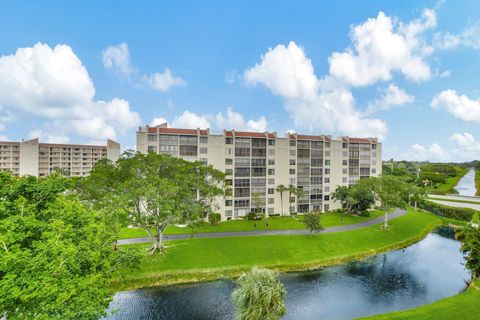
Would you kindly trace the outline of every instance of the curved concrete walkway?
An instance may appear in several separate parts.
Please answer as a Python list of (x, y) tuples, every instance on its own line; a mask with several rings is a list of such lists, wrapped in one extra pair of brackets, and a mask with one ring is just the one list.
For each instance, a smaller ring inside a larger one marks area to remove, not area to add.
[[(309, 230), (259, 230), (257, 231), (248, 231), (226, 232), (196, 233), (194, 234), (194, 238), (216, 238), (231, 237), (254, 236), (277, 235), (297, 235), (310, 234)], [(381, 216), (376, 218), (360, 223), (331, 227), (322, 229), (317, 233), (329, 233), (353, 230), (382, 223), (385, 217)], [(134, 244), (150, 242), (150, 238), (147, 237), (143, 238), (134, 238), (117, 240), (119, 245), (130, 244)], [(168, 235), (164, 236), (164, 240), (174, 240), (187, 239), (191, 238), (191, 234), (176, 234), (172, 235)], [(404, 215), (407, 211), (398, 209), (389, 215), (389, 220), (397, 218)]]

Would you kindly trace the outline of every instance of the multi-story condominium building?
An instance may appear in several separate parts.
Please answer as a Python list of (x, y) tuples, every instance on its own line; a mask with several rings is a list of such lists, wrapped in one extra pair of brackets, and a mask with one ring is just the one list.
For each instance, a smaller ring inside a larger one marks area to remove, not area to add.
[[(339, 208), (340, 204), (331, 199), (330, 194), (339, 186), (346, 186), (357, 183), (358, 180), (372, 176), (378, 176), (382, 171), (381, 145), (376, 138), (363, 138), (341, 137), (334, 139), (330, 136), (316, 135), (289, 134), (285, 137), (278, 137), (275, 132), (258, 133), (254, 132), (225, 131), (221, 134), (211, 134), (209, 130), (168, 128), (166, 124), (153, 127), (140, 127), (137, 133), (137, 151), (144, 153), (151, 152), (166, 154), (192, 161), (200, 161), (226, 173), (226, 183), (231, 186), (232, 191), (216, 202), (223, 219), (235, 219), (243, 216), (258, 207), (267, 214), (278, 214), (282, 212), (295, 212), (302, 213), (315, 210), (326, 211)], [(276, 190), (276, 186), (281, 185), (293, 185), (303, 190), (304, 196), (298, 199), (287, 192), (281, 196)]]
[(39, 143), (38, 138), (20, 142), (0, 142), (0, 170), (7, 170), (16, 175), (46, 176), (57, 170), (61, 170), (62, 174), (70, 176), (84, 176), (88, 175), (96, 161), (105, 158), (115, 161), (118, 160), (120, 153), (120, 144), (111, 140), (107, 140), (107, 146), (91, 145), (65, 144)]

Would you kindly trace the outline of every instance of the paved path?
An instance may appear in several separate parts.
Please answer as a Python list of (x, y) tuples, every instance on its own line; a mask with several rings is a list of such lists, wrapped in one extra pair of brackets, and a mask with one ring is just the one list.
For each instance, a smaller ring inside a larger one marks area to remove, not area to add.
[[(311, 233), (307, 230), (260, 230), (256, 231), (249, 231), (227, 232), (195, 233), (194, 238), (217, 238), (230, 237), (253, 236), (278, 235), (301, 235)], [(360, 223), (331, 227), (323, 229), (318, 233), (328, 233), (353, 230), (378, 224), (384, 221), (384, 215), (376, 218)], [(129, 244), (133, 244), (151, 242), (150, 238), (147, 237), (143, 238), (134, 238), (118, 240), (118, 245)], [(192, 236), (189, 234), (176, 234), (170, 235), (163, 236), (165, 240), (174, 240), (187, 239)], [(405, 210), (398, 209), (389, 215), (389, 219), (397, 218), (405, 214)]]
[(474, 196), (463, 196), (455, 194), (444, 195), (428, 194), (428, 197), (431, 198), (436, 198), (441, 199), (446, 201), (450, 200), (454, 200), (471, 201), (478, 202), (480, 205), (480, 197)]
[(454, 202), (446, 200), (444, 201), (429, 199), (430, 201), (443, 205), (453, 207), (466, 208), (470, 208), (475, 210), (480, 211), (480, 204), (465, 203), (459, 202)]

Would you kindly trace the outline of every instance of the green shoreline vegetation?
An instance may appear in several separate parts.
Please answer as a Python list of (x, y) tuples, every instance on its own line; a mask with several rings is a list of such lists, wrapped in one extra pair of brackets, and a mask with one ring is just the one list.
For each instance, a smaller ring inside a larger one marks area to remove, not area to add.
[(457, 173), (455, 176), (446, 178), (446, 180), (444, 183), (440, 183), (436, 185), (433, 187), (427, 187), (426, 189), (427, 193), (443, 195), (451, 193), (458, 193), (455, 189), (455, 187), (461, 178), (462, 178), (468, 173), (469, 169), (467, 168), (456, 166), (455, 169)]
[(385, 320), (383, 319), (394, 320), (414, 319), (419, 320), (439, 320), (462, 319), (466, 320), (479, 318), (478, 313), (480, 309), (479, 303), (480, 299), (480, 280), (477, 280), (469, 286), (467, 290), (459, 294), (437, 301), (433, 303), (417, 307), (417, 308), (389, 313), (363, 318), (363, 320)]
[[(260, 220), (230, 220), (221, 222), (217, 225), (210, 225), (206, 223), (195, 229), (195, 233), (204, 233), (227, 232), (263, 230), (302, 230), (306, 228), (302, 221), (302, 216), (293, 217), (289, 216), (279, 217), (281, 216), (273, 216)], [(329, 227), (352, 224), (364, 222), (378, 217), (382, 216), (384, 212), (377, 210), (372, 210), (369, 217), (364, 216), (344, 214), (337, 212), (333, 212), (321, 214), (321, 223), (323, 227)], [(132, 227), (134, 228), (122, 228), (118, 239), (139, 238), (149, 236), (143, 228)], [(191, 230), (186, 227), (181, 227), (173, 225), (169, 225), (165, 231), (165, 235), (180, 234), (189, 234)]]
[[(351, 231), (310, 235), (263, 236), (178, 240), (167, 242), (167, 254), (145, 256), (141, 262), (139, 270), (124, 271), (112, 280), (112, 287), (116, 290), (127, 290), (150, 286), (159, 286), (206, 281), (235, 277), (255, 265), (269, 268), (281, 272), (309, 270), (332, 265), (336, 265), (350, 261), (364, 259), (385, 251), (402, 248), (419, 241), (443, 221), (431, 213), (417, 212), (409, 209), (407, 215), (391, 220), (389, 230), (383, 230), (379, 224)], [(145, 250), (148, 245), (130, 245)]]

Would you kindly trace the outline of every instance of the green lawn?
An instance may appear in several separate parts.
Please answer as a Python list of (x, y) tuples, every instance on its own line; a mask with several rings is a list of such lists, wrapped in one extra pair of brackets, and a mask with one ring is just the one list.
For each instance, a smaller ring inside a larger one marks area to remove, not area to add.
[[(146, 256), (141, 263), (140, 270), (122, 273), (123, 282), (117, 278), (113, 285), (117, 289), (135, 288), (152, 285), (165, 285), (184, 282), (190, 282), (208, 280), (236, 276), (242, 271), (250, 268), (255, 265), (260, 265), (282, 271), (310, 269), (328, 265), (338, 264), (351, 260), (364, 258), (390, 249), (403, 247), (421, 239), (437, 225), (441, 223), (441, 219), (429, 213), (415, 212), (410, 211), (402, 217), (390, 220), (390, 229), (386, 231), (377, 225), (351, 231), (311, 235), (292, 235), (239, 237), (179, 240), (167, 242), (169, 246), (167, 255)], [(134, 245), (143, 250), (147, 245)]]
[(457, 171), (457, 175), (456, 176), (447, 178), (445, 183), (439, 184), (433, 187), (427, 187), (426, 189), (427, 193), (434, 194), (440, 194), (442, 195), (451, 193), (455, 193), (454, 188), (458, 182), (468, 171), (469, 170), (465, 168), (461, 168), (463, 169)]
[[(294, 230), (305, 229), (305, 227), (301, 221), (302, 216), (298, 216), (297, 220), (291, 217), (281, 217), (275, 216), (260, 221), (238, 220), (231, 220), (222, 222), (215, 226), (213, 226), (206, 224), (195, 230), (196, 233), (205, 232), (247, 231), (260, 230)], [(321, 223), (323, 227), (329, 227), (363, 222), (377, 217), (382, 215), (383, 212), (376, 210), (371, 212), (370, 217), (362, 217), (350, 215), (344, 215), (335, 212), (322, 214), (321, 219)], [(120, 233), (120, 239), (146, 237), (147, 235), (146, 231), (141, 228), (123, 228)], [(175, 234), (190, 233), (190, 229), (172, 225), (167, 227), (166, 234)]]
[(475, 204), (480, 204), (480, 201), (474, 201), (458, 199), (445, 199), (433, 197), (429, 197), (428, 199), (441, 201), (452, 202), (462, 203)]
[(376, 320), (382, 320), (386, 319), (391, 320), (413, 319), (422, 320), (441, 320), (464, 319), (462, 320), (476, 319), (480, 319), (480, 280), (476, 280), (465, 292), (436, 302), (431, 304), (422, 306), (411, 310), (395, 312), (361, 319)]

